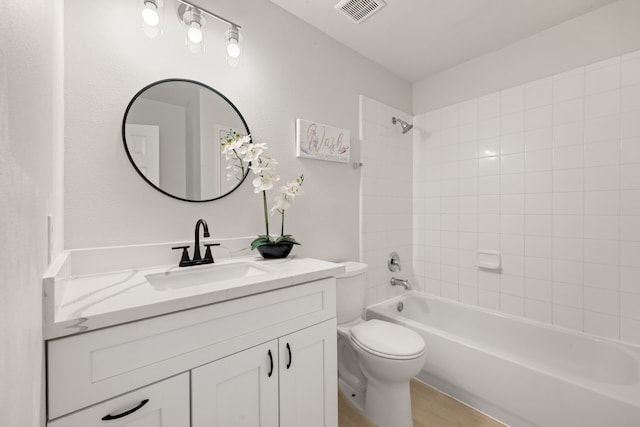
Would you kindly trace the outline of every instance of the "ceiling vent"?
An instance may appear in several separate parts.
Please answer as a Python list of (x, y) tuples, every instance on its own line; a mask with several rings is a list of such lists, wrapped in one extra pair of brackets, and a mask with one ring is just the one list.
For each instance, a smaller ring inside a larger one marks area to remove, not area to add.
[(387, 5), (383, 0), (342, 0), (334, 7), (337, 9), (350, 19), (356, 23), (360, 23)]

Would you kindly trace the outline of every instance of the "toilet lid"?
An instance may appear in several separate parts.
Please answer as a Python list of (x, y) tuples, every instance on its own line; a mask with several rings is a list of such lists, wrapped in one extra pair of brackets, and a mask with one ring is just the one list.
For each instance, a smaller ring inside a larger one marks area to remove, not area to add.
[(364, 349), (383, 357), (394, 358), (407, 358), (413, 356), (418, 356), (424, 352), (425, 345), (424, 341), (420, 335), (406, 327), (388, 322), (373, 319), (353, 327), (350, 332), (351, 338), (355, 343)]

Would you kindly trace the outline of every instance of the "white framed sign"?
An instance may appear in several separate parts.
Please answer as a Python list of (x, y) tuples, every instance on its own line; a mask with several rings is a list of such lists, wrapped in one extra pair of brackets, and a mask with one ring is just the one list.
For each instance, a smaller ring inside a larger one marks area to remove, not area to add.
[(350, 144), (350, 131), (334, 127), (325, 124), (301, 119), (296, 119), (296, 156), (302, 158), (307, 158), (345, 163), (349, 162), (351, 149)]

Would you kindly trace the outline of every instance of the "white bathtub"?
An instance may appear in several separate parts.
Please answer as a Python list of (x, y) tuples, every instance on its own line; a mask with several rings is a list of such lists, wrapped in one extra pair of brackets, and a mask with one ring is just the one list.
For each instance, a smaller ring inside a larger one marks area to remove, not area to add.
[[(419, 379), (471, 406), (511, 426), (613, 427), (640, 426), (640, 347), (588, 335), (412, 291), (403, 295), (367, 308), (367, 319), (377, 318), (405, 325), (421, 334), (426, 342), (427, 360)], [(397, 307), (400, 302), (404, 307), (400, 313)]]

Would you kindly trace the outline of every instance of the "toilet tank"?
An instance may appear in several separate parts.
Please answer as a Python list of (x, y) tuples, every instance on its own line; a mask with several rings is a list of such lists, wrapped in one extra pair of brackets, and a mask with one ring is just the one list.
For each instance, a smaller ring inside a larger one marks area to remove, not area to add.
[(360, 317), (366, 305), (366, 273), (369, 265), (362, 263), (349, 261), (338, 264), (345, 266), (345, 272), (336, 276), (336, 298), (337, 324), (345, 323)]

